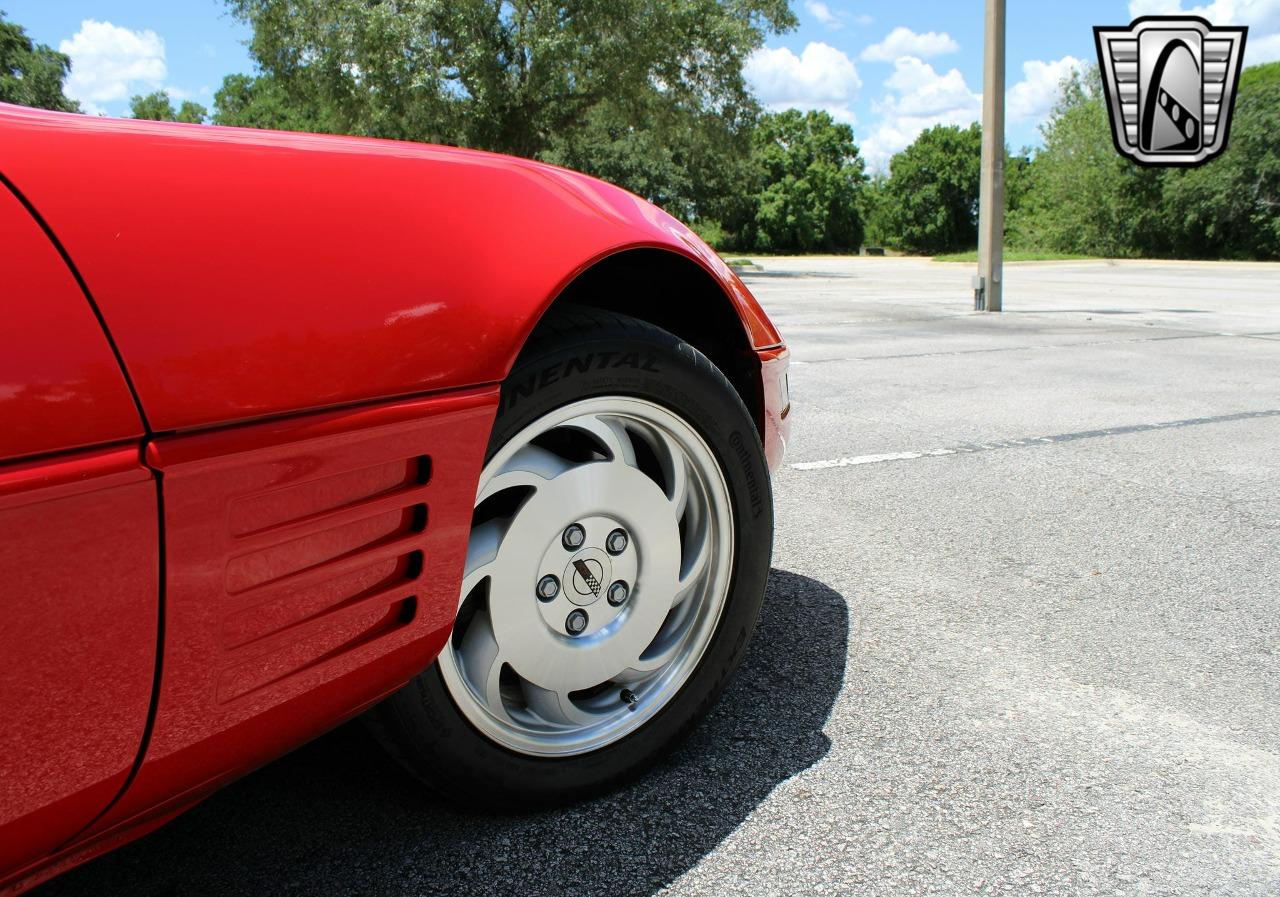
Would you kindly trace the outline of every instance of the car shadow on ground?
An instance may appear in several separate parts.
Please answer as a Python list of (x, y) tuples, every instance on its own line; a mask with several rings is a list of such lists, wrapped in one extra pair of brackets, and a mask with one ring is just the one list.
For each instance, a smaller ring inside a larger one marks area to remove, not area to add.
[(55, 880), (38, 892), (41, 897), (78, 894), (305, 894), (649, 895), (683, 874), (727, 837), (780, 783), (823, 758), (830, 745), (822, 730), (842, 683), (849, 635), (849, 607), (843, 597), (820, 582), (775, 568), (771, 575), (759, 626), (740, 671), (713, 713), (678, 750), (635, 782), (610, 795), (562, 810), (518, 815), (487, 815), (440, 803), (424, 793), (384, 755), (358, 723), (346, 725), (231, 786), (158, 832)]

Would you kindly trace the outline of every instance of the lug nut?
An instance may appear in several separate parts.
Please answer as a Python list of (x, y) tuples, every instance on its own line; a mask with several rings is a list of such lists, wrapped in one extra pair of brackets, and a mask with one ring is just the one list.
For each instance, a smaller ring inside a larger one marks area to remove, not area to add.
[(626, 549), (629, 540), (627, 534), (623, 529), (619, 528), (612, 531), (606, 539), (606, 547), (609, 553), (613, 555), (619, 555)]
[(539, 581), (536, 591), (538, 598), (543, 601), (550, 601), (556, 598), (560, 590), (560, 583), (557, 577), (553, 575), (546, 575)]
[(622, 605), (628, 600), (629, 594), (628, 586), (624, 582), (618, 581), (610, 585), (607, 595), (608, 603), (612, 606), (617, 607)]
[(568, 633), (575, 636), (581, 634), (586, 628), (588, 624), (588, 615), (584, 610), (576, 609), (570, 613), (566, 619), (565, 628)]
[(585, 529), (580, 525), (575, 523), (565, 529), (562, 536), (562, 543), (565, 548), (572, 551), (580, 548), (585, 543)]

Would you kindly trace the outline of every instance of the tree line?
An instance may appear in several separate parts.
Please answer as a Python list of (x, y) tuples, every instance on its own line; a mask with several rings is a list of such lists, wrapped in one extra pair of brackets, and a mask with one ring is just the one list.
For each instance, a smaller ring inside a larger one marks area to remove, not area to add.
[[(1011, 249), (1108, 257), (1227, 259), (1280, 259), (1280, 61), (1243, 70), (1226, 154), (1195, 169), (1161, 169), (1138, 166), (1115, 151), (1099, 73), (1096, 67), (1063, 81), (1057, 102), (1041, 129), (1044, 145), (1033, 153), (1006, 154), (1006, 245)], [(966, 128), (940, 126), (924, 131), (913, 144), (892, 158), (888, 175), (870, 179), (862, 196), (869, 239), (912, 252), (929, 254), (970, 249), (976, 245), (981, 129), (976, 123)]]
[[(176, 107), (164, 91), (132, 97), (131, 112), (137, 118), (373, 136), (479, 148), (529, 157), (587, 172), (625, 187), (681, 217), (720, 250), (759, 252), (855, 251), (867, 245), (928, 254), (970, 249), (975, 245), (981, 128), (937, 125), (891, 159), (887, 172), (869, 176), (852, 128), (821, 111), (763, 112), (743, 78), (743, 63), (767, 38), (797, 24), (787, 0), (580, 0), (572, 6), (491, 0), (227, 0), (231, 13), (253, 28), (249, 49), (257, 71), (225, 77), (210, 110), (187, 99)], [(1006, 154), (1007, 243), (1011, 248), (1115, 257), (1280, 258), (1280, 62), (1243, 72), (1227, 154), (1196, 170), (1140, 168), (1114, 151), (1097, 70), (1068, 78), (1042, 131), (1043, 148)], [(61, 90), (71, 62), (0, 16), (0, 100), (78, 112)]]

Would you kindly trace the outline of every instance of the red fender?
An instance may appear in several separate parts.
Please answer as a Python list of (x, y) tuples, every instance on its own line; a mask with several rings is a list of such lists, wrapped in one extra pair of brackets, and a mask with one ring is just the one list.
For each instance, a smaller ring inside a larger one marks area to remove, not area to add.
[(0, 106), (0, 170), (40, 213), (75, 263), (119, 348), (153, 432), (175, 430), (501, 381), (542, 312), (576, 275), (607, 255), (638, 246), (664, 249), (693, 260), (719, 282), (756, 349), (780, 345), (780, 337), (736, 275), (684, 225), (651, 204), (607, 183), (551, 166), (487, 153), (400, 142), (99, 118)]

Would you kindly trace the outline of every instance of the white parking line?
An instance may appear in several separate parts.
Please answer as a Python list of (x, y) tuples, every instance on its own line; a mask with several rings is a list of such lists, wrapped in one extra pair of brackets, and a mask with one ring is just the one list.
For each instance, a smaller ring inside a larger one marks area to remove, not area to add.
[(808, 471), (959, 454), (965, 454), (991, 450), (1068, 442), (1085, 439), (1132, 434), (1167, 429), (1275, 417), (1280, 416), (1280, 408), (1154, 423), (1127, 425), (1095, 430), (1073, 432), (1034, 437), (967, 444), (952, 447), (918, 451), (906, 451), (864, 455), (795, 463), (789, 465), (792, 469)]
[(936, 449), (925, 452), (901, 452), (876, 454), (808, 462), (793, 463), (791, 467), (798, 470), (810, 470), (878, 463), (887, 461), (906, 460), (929, 456), (945, 455), (958, 453), (956, 449)]

